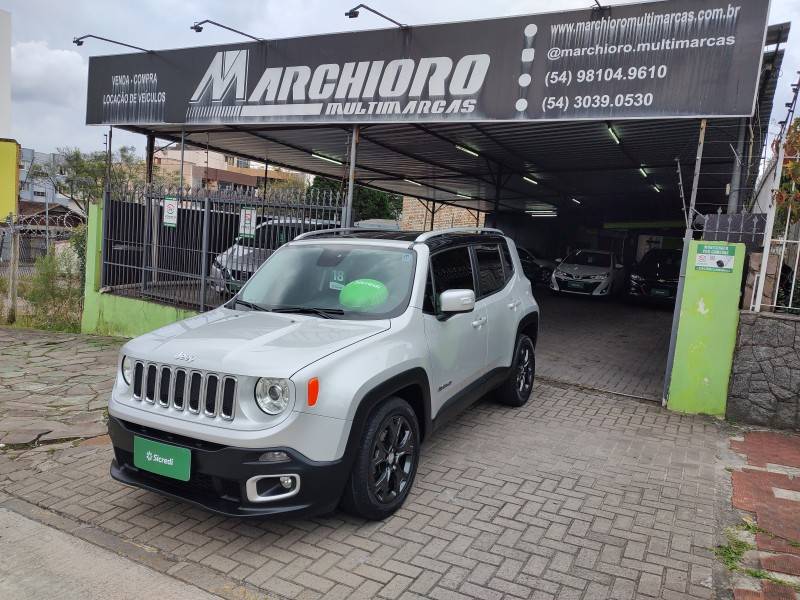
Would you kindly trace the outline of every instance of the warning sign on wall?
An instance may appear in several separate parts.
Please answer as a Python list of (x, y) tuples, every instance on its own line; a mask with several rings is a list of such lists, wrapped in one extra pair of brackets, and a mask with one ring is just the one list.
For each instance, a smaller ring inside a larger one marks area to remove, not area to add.
[(163, 222), (164, 226), (173, 228), (177, 226), (178, 202), (176, 198), (171, 196), (164, 197)]
[(696, 257), (695, 266), (695, 270), (701, 271), (722, 272), (730, 273), (733, 272), (735, 253), (735, 246), (724, 244), (699, 244)]

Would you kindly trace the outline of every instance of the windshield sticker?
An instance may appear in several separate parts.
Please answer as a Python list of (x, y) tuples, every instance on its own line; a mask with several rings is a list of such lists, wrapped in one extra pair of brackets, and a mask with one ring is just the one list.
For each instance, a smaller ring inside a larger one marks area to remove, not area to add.
[(329, 281), (329, 289), (340, 291), (341, 290), (345, 287), (344, 285), (335, 281), (331, 281), (330, 283)]

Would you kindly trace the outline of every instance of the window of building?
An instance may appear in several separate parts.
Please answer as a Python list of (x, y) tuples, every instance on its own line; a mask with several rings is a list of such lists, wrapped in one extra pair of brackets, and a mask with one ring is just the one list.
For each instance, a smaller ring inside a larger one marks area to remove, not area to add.
[(47, 195), (45, 191), (34, 191), (33, 194), (37, 197), (46, 197), (46, 195)]
[(480, 297), (485, 297), (499, 291), (505, 284), (502, 259), (499, 250), (498, 245), (479, 245), (474, 248), (477, 261), (479, 286)]

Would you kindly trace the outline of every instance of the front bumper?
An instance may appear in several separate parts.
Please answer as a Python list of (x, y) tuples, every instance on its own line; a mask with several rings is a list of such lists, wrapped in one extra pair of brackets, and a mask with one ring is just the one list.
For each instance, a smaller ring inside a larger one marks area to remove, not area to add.
[(630, 279), (628, 292), (630, 296), (640, 298), (645, 298), (656, 301), (675, 302), (677, 294), (677, 282), (659, 282), (644, 280), (636, 281)]
[(555, 291), (573, 294), (592, 296), (606, 296), (610, 294), (612, 287), (610, 277), (603, 280), (583, 280), (569, 279), (553, 276), (551, 280), (551, 289)]
[[(157, 430), (125, 421), (112, 416), (109, 420), (109, 431), (115, 455), (111, 465), (111, 476), (122, 483), (150, 490), (166, 496), (188, 502), (217, 513), (229, 516), (275, 516), (279, 515), (306, 516), (331, 512), (337, 506), (349, 474), (350, 466), (346, 459), (328, 462), (311, 461), (298, 452), (289, 448), (240, 448), (209, 443)], [(133, 457), (133, 442), (135, 436), (190, 449), (191, 453), (190, 480), (185, 482), (155, 474), (135, 467)], [(265, 502), (253, 502), (248, 499), (247, 483), (251, 478), (265, 475), (290, 475), (299, 478), (299, 489), (295, 495)], [(267, 451), (283, 451), (291, 460), (278, 463), (259, 462), (259, 457)]]

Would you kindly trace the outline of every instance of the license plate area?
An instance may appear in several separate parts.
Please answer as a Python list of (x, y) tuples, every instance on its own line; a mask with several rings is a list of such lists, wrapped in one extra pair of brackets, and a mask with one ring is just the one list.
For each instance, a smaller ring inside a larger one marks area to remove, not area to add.
[(652, 289), (651, 290), (651, 295), (657, 297), (666, 297), (670, 296), (670, 292), (668, 289), (658, 288), (654, 288)]
[(582, 290), (584, 289), (584, 284), (578, 281), (571, 281), (567, 282), (567, 287), (571, 289)]
[(134, 466), (146, 471), (185, 482), (190, 479), (191, 463), (191, 453), (189, 449), (162, 443), (137, 436), (134, 436)]

